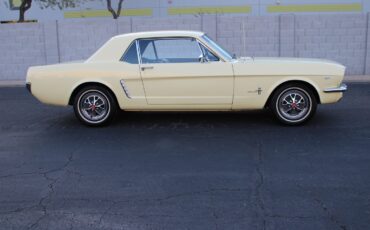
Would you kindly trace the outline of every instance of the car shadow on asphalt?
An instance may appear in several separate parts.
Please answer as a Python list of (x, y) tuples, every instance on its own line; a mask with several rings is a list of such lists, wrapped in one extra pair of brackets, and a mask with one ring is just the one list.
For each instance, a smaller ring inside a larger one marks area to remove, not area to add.
[(111, 125), (118, 126), (134, 125), (139, 126), (150, 127), (154, 126), (171, 127), (175, 126), (180, 127), (190, 127), (194, 126), (199, 127), (199, 125), (208, 126), (217, 126), (262, 125), (262, 126), (267, 125), (276, 124), (272, 114), (264, 110), (262, 111), (249, 111), (227, 112), (125, 112), (123, 111), (118, 113), (116, 118)]
[[(108, 126), (98, 127), (103, 129), (116, 128), (140, 128), (145, 129), (168, 128), (172, 129), (210, 127), (222, 127), (269, 128), (293, 128), (296, 126), (289, 126), (282, 124), (276, 120), (273, 114), (267, 110), (256, 110), (254, 111), (217, 112), (131, 112), (119, 111), (113, 121)], [(319, 127), (335, 125), (338, 119), (333, 114), (322, 111), (319, 111), (310, 121), (298, 127)], [(71, 114), (67, 115), (60, 117), (59, 121), (54, 123), (54, 127), (60, 126), (74, 128), (82, 127), (91, 128), (82, 124)]]

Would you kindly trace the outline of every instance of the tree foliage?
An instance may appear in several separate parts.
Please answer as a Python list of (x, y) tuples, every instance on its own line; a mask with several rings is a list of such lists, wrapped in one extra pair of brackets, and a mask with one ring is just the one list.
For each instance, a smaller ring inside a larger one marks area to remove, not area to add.
[(56, 7), (60, 9), (69, 8), (73, 8), (84, 2), (90, 1), (92, 0), (34, 0), (37, 1), (42, 9), (45, 8), (54, 8)]
[(92, 0), (22, 0), (22, 1), (19, 8), (19, 22), (23, 22), (25, 19), (25, 15), (26, 11), (30, 9), (32, 5), (33, 2), (37, 2), (41, 9), (50, 8), (57, 8), (61, 9), (68, 8), (73, 8), (84, 2), (90, 1), (94, 1)]
[[(61, 9), (68, 8), (73, 8), (78, 6), (82, 3), (90, 1), (95, 1), (93, 0), (22, 0), (21, 4), (19, 8), (19, 22), (24, 22), (25, 20), (25, 14), (27, 10), (29, 10), (34, 2), (37, 2), (41, 9), (50, 8), (57, 8)], [(113, 0), (113, 2), (118, 2), (117, 7), (117, 9), (115, 10), (111, 0), (103, 0), (106, 1), (107, 6), (107, 10), (111, 13), (114, 19), (115, 19), (119, 18), (121, 13), (122, 7), (124, 0)]]
[(111, 0), (106, 0), (107, 4), (107, 8), (109, 12), (111, 12), (112, 15), (114, 19), (117, 19), (120, 15), (122, 7), (123, 1), (124, 0), (118, 0), (118, 6), (116, 12), (113, 8), (111, 2)]

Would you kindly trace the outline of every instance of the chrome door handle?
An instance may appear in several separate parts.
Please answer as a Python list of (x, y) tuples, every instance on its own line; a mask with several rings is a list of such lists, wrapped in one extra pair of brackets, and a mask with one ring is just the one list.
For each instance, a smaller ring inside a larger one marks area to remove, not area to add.
[(154, 67), (152, 66), (148, 66), (144, 67), (141, 67), (141, 70), (144, 71), (148, 69), (154, 69)]

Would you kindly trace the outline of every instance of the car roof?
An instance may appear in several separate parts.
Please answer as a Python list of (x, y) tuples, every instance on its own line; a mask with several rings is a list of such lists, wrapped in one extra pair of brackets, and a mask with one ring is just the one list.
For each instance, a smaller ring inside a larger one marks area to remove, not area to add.
[(142, 38), (161, 37), (199, 37), (205, 34), (203, 33), (205, 32), (195, 31), (189, 31), (174, 30), (170, 31), (158, 31), (142, 32), (130, 33), (118, 35), (113, 38), (129, 38), (133, 39)]

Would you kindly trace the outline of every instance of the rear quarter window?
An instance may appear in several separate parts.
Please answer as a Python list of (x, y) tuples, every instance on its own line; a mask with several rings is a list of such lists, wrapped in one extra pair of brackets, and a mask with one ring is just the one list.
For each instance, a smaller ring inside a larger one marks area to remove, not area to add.
[(126, 51), (121, 59), (121, 61), (123, 61), (132, 64), (138, 64), (138, 56), (137, 52), (136, 41), (134, 41)]

